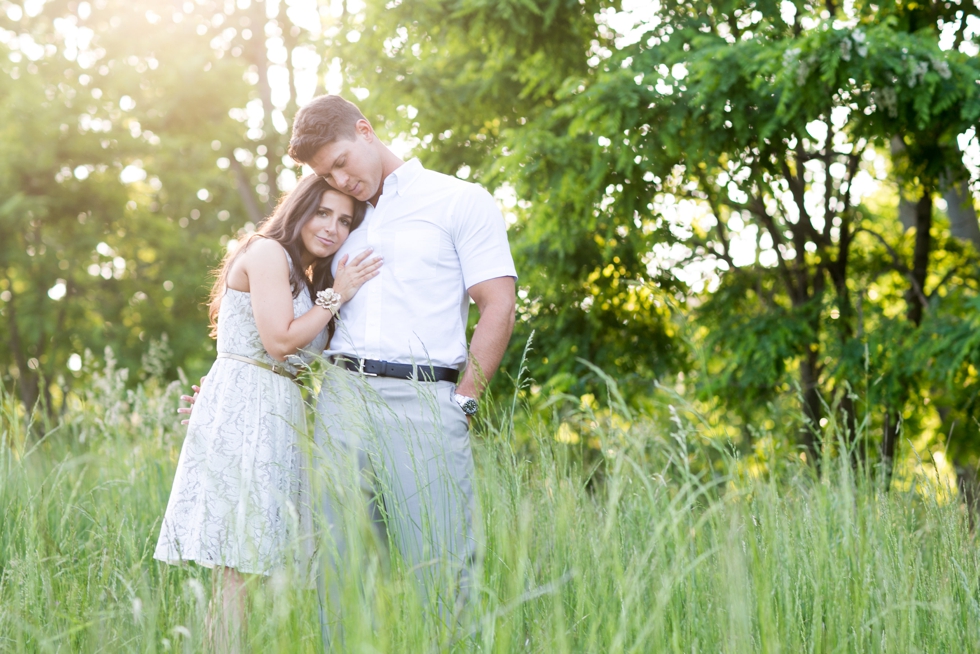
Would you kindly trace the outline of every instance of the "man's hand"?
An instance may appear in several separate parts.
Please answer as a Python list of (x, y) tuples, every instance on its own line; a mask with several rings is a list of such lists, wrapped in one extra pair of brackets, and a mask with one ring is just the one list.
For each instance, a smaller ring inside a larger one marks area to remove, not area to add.
[[(192, 385), (193, 395), (183, 395), (179, 397), (181, 401), (189, 403), (190, 407), (180, 407), (176, 410), (178, 414), (187, 414), (188, 416), (192, 413), (193, 407), (202, 387), (197, 385)], [(187, 425), (189, 422), (189, 418), (181, 420), (181, 425)], [(203, 386), (206, 376), (200, 379), (200, 384)]]
[(516, 298), (515, 280), (511, 277), (500, 277), (476, 284), (468, 289), (469, 294), (477, 305), (480, 313), (480, 319), (470, 344), (468, 364), (455, 392), (463, 395), (479, 399), (484, 389), (496, 372), (505, 352), (514, 326)]

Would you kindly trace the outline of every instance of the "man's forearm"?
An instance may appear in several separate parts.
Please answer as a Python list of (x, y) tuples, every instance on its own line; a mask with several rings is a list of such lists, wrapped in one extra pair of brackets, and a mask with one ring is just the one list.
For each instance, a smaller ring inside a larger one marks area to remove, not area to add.
[(462, 379), (458, 385), (457, 392), (463, 395), (478, 398), (499, 367), (513, 330), (515, 318), (515, 308), (513, 303), (499, 302), (483, 309), (469, 348), (469, 361)]

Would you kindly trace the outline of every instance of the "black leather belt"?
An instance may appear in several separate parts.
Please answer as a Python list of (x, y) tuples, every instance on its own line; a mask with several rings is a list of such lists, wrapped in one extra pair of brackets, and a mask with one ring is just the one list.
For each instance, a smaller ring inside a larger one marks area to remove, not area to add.
[(350, 371), (370, 376), (387, 377), (399, 379), (417, 379), (421, 381), (448, 381), (454, 383), (458, 381), (459, 371), (452, 368), (389, 362), (376, 360), (351, 358), (343, 356), (330, 356), (330, 361), (345, 368)]

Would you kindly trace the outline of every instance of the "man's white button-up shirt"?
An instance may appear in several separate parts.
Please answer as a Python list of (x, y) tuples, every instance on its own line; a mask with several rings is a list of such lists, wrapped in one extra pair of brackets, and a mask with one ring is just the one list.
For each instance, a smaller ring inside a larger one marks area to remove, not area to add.
[(361, 358), (459, 368), (467, 359), (466, 329), (469, 304), (467, 289), (481, 282), (500, 277), (517, 277), (508, 243), (504, 220), (491, 195), (478, 185), (425, 169), (417, 158), (395, 169), (386, 179), (376, 208), (369, 205), (364, 221), (350, 236), (334, 257), (333, 271), (344, 254), (352, 258), (370, 247), (385, 260), (378, 276), (364, 284), (357, 294), (340, 309), (339, 323), (326, 355), (342, 354)]

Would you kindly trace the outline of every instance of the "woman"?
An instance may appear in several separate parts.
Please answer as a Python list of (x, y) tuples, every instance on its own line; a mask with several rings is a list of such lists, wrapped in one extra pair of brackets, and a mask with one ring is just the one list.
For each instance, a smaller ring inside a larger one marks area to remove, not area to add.
[(331, 335), (333, 319), (340, 305), (350, 299), (364, 282), (376, 276), (382, 263), (379, 256), (368, 260), (369, 250), (348, 263), (346, 257), (339, 262), (336, 280), (331, 277), (331, 257), (363, 219), (365, 204), (337, 191), (313, 174), (301, 180), (260, 229), (224, 260), (211, 293), (210, 315), (219, 353), (193, 408), (154, 558), (171, 563), (191, 560), (208, 567), (219, 568), (224, 634), (236, 641), (243, 612), (242, 574), (268, 574), (286, 564), (297, 533), (301, 471), (298, 432), (305, 427), (304, 402), (294, 379), (298, 367), (323, 351)]

